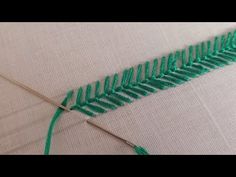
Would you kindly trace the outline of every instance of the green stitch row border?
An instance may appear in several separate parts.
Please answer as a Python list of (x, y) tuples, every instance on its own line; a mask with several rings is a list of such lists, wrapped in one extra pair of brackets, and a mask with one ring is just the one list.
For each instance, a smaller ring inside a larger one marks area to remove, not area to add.
[[(106, 113), (107, 111), (116, 109), (121, 106), (123, 106), (127, 103), (130, 103), (137, 99), (155, 92), (177, 86), (217, 68), (226, 66), (236, 61), (236, 29), (233, 34), (230, 31), (226, 36), (225, 34), (220, 37), (215, 37), (213, 43), (209, 40), (196, 45), (194, 48), (191, 44), (188, 49), (179, 50), (168, 55), (168, 59), (164, 55), (161, 59), (161, 63), (158, 69), (158, 60), (157, 58), (152, 61), (148, 61), (143, 64), (139, 64), (137, 67), (133, 67), (124, 70), (121, 78), (117, 72), (112, 76), (106, 76), (104, 82), (102, 91), (101, 88), (101, 81), (97, 81), (92, 89), (92, 84), (88, 84), (85, 91), (83, 91), (83, 86), (78, 89), (75, 103), (69, 108), (72, 110), (76, 110), (89, 116), (94, 117), (100, 114)], [(92, 96), (92, 91), (94, 95)]]

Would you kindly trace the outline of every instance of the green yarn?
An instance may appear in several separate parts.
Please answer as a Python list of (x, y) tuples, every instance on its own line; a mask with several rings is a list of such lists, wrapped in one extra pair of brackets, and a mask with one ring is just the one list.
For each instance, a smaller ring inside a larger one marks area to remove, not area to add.
[(140, 89), (136, 87), (130, 87), (129, 89), (138, 94), (142, 95), (143, 96), (147, 96), (148, 94), (148, 92), (142, 89)]
[(106, 99), (112, 103), (118, 106), (124, 106), (124, 102), (122, 100), (115, 98), (111, 96), (106, 97), (104, 98)]
[(139, 64), (137, 70), (136, 82), (139, 83), (141, 82), (142, 72), (142, 66), (143, 65)]
[(97, 99), (94, 101), (101, 106), (108, 109), (115, 110), (117, 107), (114, 105), (104, 101)]
[(83, 89), (81, 86), (78, 90), (76, 101), (76, 105), (81, 105), (82, 103)]
[(149, 155), (149, 154), (146, 149), (140, 146), (136, 146), (135, 145), (134, 150), (137, 154), (138, 155)]
[(207, 54), (208, 56), (211, 55), (211, 41), (207, 41)]
[(97, 81), (95, 87), (95, 97), (98, 97), (100, 94), (100, 81)]
[(159, 77), (160, 77), (164, 76), (166, 65), (166, 58), (164, 57), (162, 57), (161, 62), (160, 70)]
[[(52, 136), (54, 128), (56, 124), (60, 117), (60, 116), (64, 110), (60, 108), (58, 108), (55, 113), (50, 123), (48, 131), (46, 140), (45, 145), (44, 154), (47, 155), (49, 154), (50, 150)], [(65, 98), (61, 104), (64, 106), (68, 105), (67, 104), (71, 99), (73, 95), (73, 91), (69, 91), (67, 94), (66, 98)]]
[(172, 52), (171, 54), (169, 54), (167, 66), (167, 72), (171, 72), (171, 71), (173, 68), (173, 64), (174, 60)]
[[(214, 69), (226, 66), (236, 61), (236, 31), (216, 37), (211, 41), (211, 40), (201, 42), (195, 45), (190, 45), (187, 49), (179, 50), (170, 53), (169, 55), (161, 57), (160, 64), (156, 58), (152, 61), (147, 61), (142, 64), (140, 64), (136, 67), (132, 67), (123, 71), (121, 77), (117, 73), (112, 76), (105, 76), (103, 91), (100, 90), (102, 81), (97, 81), (94, 85), (88, 84), (86, 88), (78, 90), (76, 102), (71, 107), (71, 109), (79, 111), (89, 116), (96, 116), (107, 112), (107, 111), (116, 109), (119, 107), (131, 102), (144, 96), (146, 96), (156, 92), (178, 86), (209, 72)], [(94, 96), (91, 98), (92, 92), (94, 92)], [(82, 97), (84, 93), (86, 97)]]
[(113, 97), (118, 99), (124, 102), (130, 103), (133, 101), (131, 99), (125, 96), (118, 94), (120, 93), (115, 93), (111, 95), (113, 96)]
[(195, 54), (196, 56), (195, 57), (197, 62), (200, 62), (201, 59), (200, 54), (199, 45), (196, 45), (195, 48)]
[(75, 110), (85, 114), (91, 117), (95, 117), (96, 115), (96, 114), (83, 108), (78, 106), (79, 105), (74, 105), (69, 109), (74, 110)]
[[(193, 45), (189, 46), (189, 59), (187, 60), (189, 60), (188, 64), (190, 65), (188, 66), (192, 66), (194, 58), (193, 60), (193, 46), (191, 46)], [(185, 50), (184, 53), (181, 54), (187, 55), (186, 54)]]
[(104, 93), (108, 93), (109, 92), (110, 78), (108, 75), (105, 79), (104, 86)]
[(219, 48), (219, 38), (217, 37), (215, 37), (214, 45), (213, 52), (215, 54), (218, 52)]
[(157, 76), (157, 71), (158, 63), (158, 59), (154, 59), (153, 64), (152, 73), (151, 77), (154, 78)]
[[(161, 57), (160, 65), (158, 67), (158, 60), (148, 61), (135, 67), (133, 67), (124, 70), (121, 77), (117, 73), (112, 76), (106, 76), (104, 81), (103, 90), (101, 88), (102, 81), (97, 81), (94, 85), (88, 84), (84, 90), (81, 86), (77, 92), (76, 100), (70, 108), (71, 110), (75, 110), (92, 117), (105, 113), (110, 110), (114, 110), (119, 107), (123, 106), (127, 103), (131, 103), (135, 100), (156, 92), (174, 87), (187, 82), (194, 78), (198, 77), (211, 71), (211, 70), (226, 66), (236, 61), (236, 31), (230, 32), (226, 35), (221, 35), (220, 38), (216, 37), (211, 41), (202, 42), (193, 46), (191, 44), (187, 49), (179, 50), (174, 53), (173, 52), (168, 55), (168, 60), (166, 56)], [(61, 108), (58, 108), (51, 121), (48, 131), (44, 154), (49, 154), (52, 135), (54, 127), (60, 116), (63, 111)], [(135, 146), (134, 151), (140, 155), (149, 155), (146, 149), (140, 146)], [(61, 104), (65, 106), (71, 98), (73, 93), (71, 90)]]
[(121, 86), (125, 86), (127, 80), (128, 74), (128, 70), (126, 68), (123, 72), (123, 74), (121, 82)]
[(201, 57), (202, 59), (205, 58), (206, 55), (205, 48), (206, 50), (205, 46), (205, 42), (202, 42), (201, 45)]
[(141, 98), (140, 97), (139, 95), (131, 91), (127, 90), (126, 91), (125, 89), (121, 91), (126, 94), (132, 98), (137, 99)]
[[(58, 108), (55, 113), (50, 123), (46, 139), (44, 151), (44, 155), (49, 155), (51, 146), (51, 142), (54, 128), (64, 110), (60, 108)], [(149, 155), (146, 149), (140, 146), (136, 146), (135, 145), (134, 150), (138, 155)], [(63, 100), (61, 104), (64, 106), (67, 106), (68, 103), (71, 99), (73, 95), (73, 91), (69, 91), (67, 94), (67, 95), (64, 100)], [(82, 108), (78, 107), (75, 105), (73, 106), (74, 110), (77, 110), (91, 116), (95, 116), (94, 115), (93, 113)], [(104, 109), (97, 106), (91, 105), (88, 106), (91, 108), (96, 112), (98, 112), (103, 113)], [(96, 100), (101, 103), (102, 103), (103, 107), (105, 104), (108, 108), (109, 107), (111, 106), (100, 100)], [(79, 97), (81, 94), (81, 89), (79, 89)], [(78, 99), (78, 94), (77, 97)]]
[(115, 74), (114, 74), (111, 88), (112, 93), (114, 93), (118, 83), (119, 79), (119, 77), (117, 73)]
[(92, 87), (90, 84), (88, 84), (86, 89), (85, 100), (86, 102), (90, 100), (91, 95), (91, 91)]
[[(186, 58), (186, 51), (184, 50), (182, 50), (181, 55), (182, 63), (182, 67), (184, 67), (185, 68), (187, 63)], [(189, 60), (189, 62), (190, 62), (190, 61)]]
[(150, 63), (148, 60), (146, 63), (145, 61), (145, 78), (143, 78), (147, 80), (149, 77), (149, 73)]
[(132, 85), (133, 79), (133, 74), (134, 76), (133, 72), (134, 74), (134, 68), (132, 68), (134, 67), (130, 68), (128, 73), (127, 82), (126, 86), (128, 86)]
[(88, 103), (85, 105), (93, 111), (97, 113), (103, 113), (107, 112), (105, 109), (99, 106), (96, 106)]

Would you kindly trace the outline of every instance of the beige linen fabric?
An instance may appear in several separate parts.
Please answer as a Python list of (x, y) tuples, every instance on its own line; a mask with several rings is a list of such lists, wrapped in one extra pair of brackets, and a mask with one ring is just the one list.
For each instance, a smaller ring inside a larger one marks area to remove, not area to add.
[[(54, 99), (60, 103), (69, 89), (74, 89), (105, 77), (128, 67), (133, 66), (156, 57), (160, 57), (178, 49), (184, 48), (188, 45), (206, 40), (236, 28), (236, 23), (0, 23), (0, 72), (18, 80)], [(178, 87), (165, 90), (133, 102), (133, 103), (109, 112), (93, 119), (98, 123), (135, 143), (147, 148), (151, 154), (236, 154), (236, 64), (229, 66), (215, 70)], [(0, 154), (43, 154), (45, 138), (50, 121), (56, 108), (23, 90), (0, 78)], [(78, 112), (76, 113), (64, 113), (56, 126), (52, 142), (51, 154), (134, 154), (130, 147), (89, 125), (80, 121), (86, 116)]]

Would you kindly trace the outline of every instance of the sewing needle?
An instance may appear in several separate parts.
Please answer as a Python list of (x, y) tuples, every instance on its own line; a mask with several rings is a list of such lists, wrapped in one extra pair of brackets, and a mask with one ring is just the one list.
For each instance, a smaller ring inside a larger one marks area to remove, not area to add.
[(0, 73), (0, 76), (10, 82), (20, 87), (34, 95), (44, 100), (45, 101), (54, 105), (61, 108), (62, 109), (69, 112), (70, 110), (66, 107), (60, 104), (46, 96), (31, 88), (20, 82), (6, 76)]

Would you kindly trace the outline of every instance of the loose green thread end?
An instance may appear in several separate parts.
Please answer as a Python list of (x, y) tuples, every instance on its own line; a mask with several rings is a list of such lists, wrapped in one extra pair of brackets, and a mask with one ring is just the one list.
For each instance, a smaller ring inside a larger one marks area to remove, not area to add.
[(144, 148), (140, 146), (136, 146), (134, 147), (134, 151), (135, 151), (137, 155), (149, 155), (148, 151)]
[[(50, 123), (47, 135), (45, 144), (44, 155), (49, 155), (50, 151), (52, 137), (54, 128), (56, 124), (60, 117), (60, 116), (64, 110), (60, 108), (58, 108), (55, 113)], [(71, 99), (73, 95), (73, 91), (69, 91), (67, 94), (66, 98), (63, 100), (61, 104), (64, 106), (67, 106), (68, 103)]]

